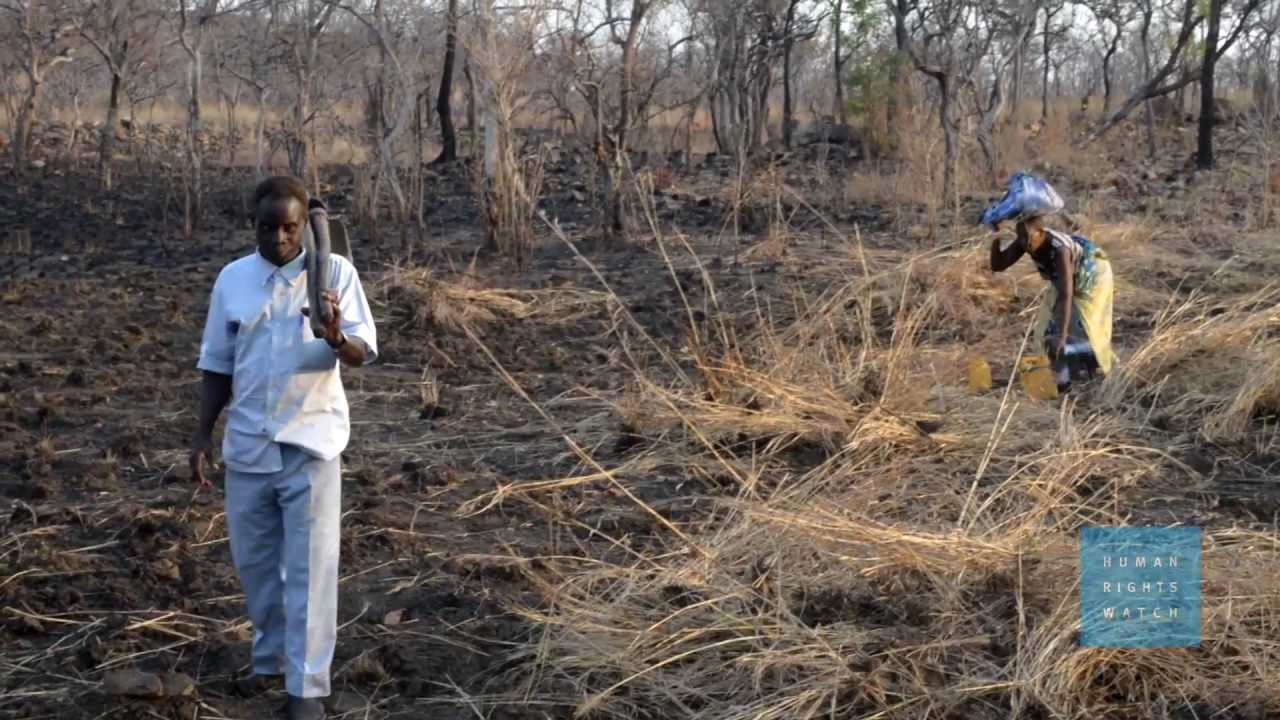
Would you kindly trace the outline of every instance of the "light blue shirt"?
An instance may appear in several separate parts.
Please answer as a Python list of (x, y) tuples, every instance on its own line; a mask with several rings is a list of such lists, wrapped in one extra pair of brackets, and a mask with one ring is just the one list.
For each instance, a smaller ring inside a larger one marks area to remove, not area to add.
[[(276, 266), (256, 252), (224, 266), (213, 287), (197, 368), (232, 376), (232, 397), (228, 405), (222, 456), (228, 468), (239, 472), (254, 473), (280, 472), (282, 465), (280, 443), (295, 445), (321, 460), (333, 460), (346, 448), (350, 434), (349, 409), (340, 376), (336, 351), (312, 332), (310, 321), (301, 312), (308, 304), (305, 252), (283, 267)], [(330, 255), (329, 284), (339, 295), (342, 331), (350, 338), (360, 338), (369, 349), (367, 363), (377, 358), (377, 339), (372, 314), (354, 266), (341, 255)]]

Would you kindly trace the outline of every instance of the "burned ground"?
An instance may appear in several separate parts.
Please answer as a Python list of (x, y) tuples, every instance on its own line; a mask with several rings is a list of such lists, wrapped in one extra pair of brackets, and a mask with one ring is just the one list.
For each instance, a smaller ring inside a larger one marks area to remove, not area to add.
[[(565, 718), (580, 710), (625, 717), (803, 717), (829, 706), (849, 715), (922, 716), (924, 691), (945, 717), (1064, 716), (1106, 709), (1117, 717), (1177, 717), (1193, 705), (1255, 718), (1277, 710), (1273, 676), (1207, 675), (1180, 706), (1124, 674), (1133, 657), (1042, 648), (1044, 659), (1079, 671), (1062, 683), (1025, 673), (1028, 633), (1017, 628), (1063, 622), (1048, 597), (1022, 594), (1034, 564), (1070, 563), (1069, 552), (1029, 550), (987, 528), (947, 534), (973, 512), (964, 491), (1058, 541), (1083, 519), (1195, 524), (1212, 531), (1250, 533), (1231, 561), (1252, 564), (1263, 589), (1280, 507), (1273, 432), (1280, 396), (1265, 373), (1276, 345), (1274, 259), (1257, 202), (1231, 169), (1192, 178), (1174, 159), (1149, 174), (1114, 160), (1113, 175), (1085, 180), (1048, 168), (1069, 196), (1093, 198), (1085, 226), (1116, 260), (1116, 344), (1127, 371), (1085, 390), (1071, 408), (1033, 407), (1009, 379), (1040, 283), (1020, 267), (1005, 278), (982, 269), (989, 235), (961, 224), (930, 230), (921, 207), (864, 202), (830, 189), (858, 166), (838, 164), (818, 183), (809, 157), (794, 156), (735, 217), (726, 188), (730, 166), (709, 163), (652, 197), (652, 222), (618, 248), (574, 248), (592, 222), (583, 182), (571, 166), (551, 169), (544, 204), (549, 218), (531, 269), (519, 273), (477, 252), (480, 233), (461, 173), (438, 174), (428, 236), (409, 259), (395, 243), (358, 245), (355, 256), (379, 325), (380, 362), (344, 374), (354, 426), (344, 465), (341, 603), (334, 714), (341, 717)], [(279, 698), (236, 698), (229, 679), (247, 665), (249, 632), (227, 549), (219, 490), (197, 492), (186, 466), (199, 385), (194, 363), (209, 289), (219, 268), (252, 247), (233, 207), (248, 178), (221, 177), (207, 229), (187, 244), (162, 178), (130, 177), (105, 194), (74, 169), (50, 166), (19, 196), (11, 183), (0, 190), (5, 225), (30, 228), (31, 246), (8, 254), (0, 296), (0, 639), (0, 713), (14, 717), (267, 717)], [(102, 681), (113, 670), (186, 673), (197, 690), (171, 700), (128, 700), (105, 693)], [(1189, 664), (1204, 670), (1220, 655), (1276, 656), (1249, 644), (1278, 610), (1266, 599)], [(992, 361), (997, 388), (975, 399), (963, 387), (965, 361), (976, 352)], [(903, 554), (841, 569), (841, 549), (894, 546)], [(990, 612), (939, 631), (940, 618), (976, 607)], [(976, 217), (989, 195), (966, 198), (960, 217)], [(1061, 468), (1056, 453), (1103, 457)], [(809, 381), (842, 362), (849, 370), (834, 380)], [(939, 581), (963, 564), (977, 579)], [(1041, 482), (1012, 487), (1029, 467)], [(1005, 553), (1016, 545), (1028, 553), (1025, 566)], [(954, 631), (970, 641), (930, 644)]]

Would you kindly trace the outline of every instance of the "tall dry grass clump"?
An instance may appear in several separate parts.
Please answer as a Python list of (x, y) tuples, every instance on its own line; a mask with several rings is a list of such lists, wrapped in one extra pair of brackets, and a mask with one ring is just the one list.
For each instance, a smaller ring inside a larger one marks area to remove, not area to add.
[(600, 293), (562, 288), (546, 290), (528, 290), (486, 287), (471, 275), (465, 274), (449, 279), (438, 277), (429, 270), (395, 267), (386, 272), (375, 287), (375, 296), (382, 300), (393, 322), (401, 326), (426, 331), (465, 334), (469, 331), (479, 331), (492, 323), (531, 320), (567, 324), (585, 313), (595, 312), (607, 306), (607, 298)]
[(520, 157), (514, 144), (514, 123), (524, 92), (524, 81), (531, 69), (545, 9), (536, 4), (525, 6), (516, 14), (506, 7), (499, 12), (493, 5), (482, 3), (474, 34), (467, 36), (466, 45), (476, 71), (478, 103), (483, 109), (484, 135), (483, 161), (474, 168), (473, 184), (486, 229), (486, 246), (509, 260), (518, 268), (525, 268), (531, 260), (534, 243), (534, 221), (542, 189), (544, 157), (540, 150), (529, 157)]
[(895, 153), (896, 159), (890, 163), (850, 173), (846, 186), (846, 202), (863, 204), (873, 203), (896, 209), (903, 216), (908, 207), (924, 207), (931, 227), (935, 224), (942, 201), (943, 138), (935, 116), (924, 112), (903, 112), (899, 122), (903, 127), (898, 136), (899, 140)]
[(1274, 334), (1280, 326), (1280, 288), (1269, 286), (1251, 293), (1229, 298), (1210, 297), (1198, 289), (1181, 298), (1175, 297), (1154, 320), (1154, 328), (1148, 339), (1131, 352), (1104, 385), (1104, 400), (1119, 405), (1140, 407), (1160, 423), (1200, 431), (1209, 440), (1226, 443), (1248, 442), (1257, 418), (1273, 416), (1280, 410), (1275, 361), (1280, 348)]
[[(1176, 704), (1219, 709), (1248, 704), (1280, 713), (1280, 646), (1271, 640), (1280, 620), (1275, 530), (1222, 530), (1205, 535), (1204, 644), (1199, 650), (1120, 651), (1080, 647), (1078, 533), (1086, 524), (1125, 524), (1134, 493), (1184, 475), (1180, 465), (1142, 440), (1143, 425), (1129, 413), (1084, 412), (1073, 405), (1028, 404), (1008, 387), (977, 396), (930, 374), (930, 350), (924, 342), (942, 312), (961, 316), (991, 301), (982, 285), (942, 298), (953, 279), (912, 280), (921, 259), (904, 267), (870, 269), (816, 297), (797, 297), (783, 313), (757, 306), (752, 324), (721, 310), (715, 289), (703, 272), (705, 317), (690, 308), (682, 374), (637, 369), (634, 390), (618, 408), (627, 427), (645, 440), (611, 475), (622, 486), (647, 482), (665, 466), (675, 483), (702, 479), (707, 512), (671, 531), (613, 539), (607, 554), (545, 558), (525, 566), (540, 602), (512, 608), (539, 628), (538, 643), (521, 649), (521, 697), (571, 704), (576, 717), (782, 719), (848, 717), (1005, 718), (1024, 715), (1081, 718), (1158, 718)], [(1230, 337), (1260, 342), (1260, 306), (1242, 302), (1217, 312), (1171, 309), (1148, 348), (1110, 382), (1118, 403), (1153, 392), (1172, 368)], [(682, 497), (645, 506), (648, 513), (674, 512)], [(998, 317), (977, 330), (994, 333)]]

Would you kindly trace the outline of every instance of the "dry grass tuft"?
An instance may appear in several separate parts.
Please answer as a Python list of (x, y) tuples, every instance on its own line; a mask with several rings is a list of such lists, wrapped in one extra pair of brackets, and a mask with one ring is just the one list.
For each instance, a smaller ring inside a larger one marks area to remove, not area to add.
[(602, 294), (570, 289), (540, 290), (518, 290), (480, 287), (478, 282), (464, 275), (452, 282), (437, 278), (427, 269), (394, 269), (385, 275), (380, 288), (392, 316), (398, 322), (407, 326), (459, 334), (497, 322), (536, 319), (554, 322), (568, 322), (582, 313), (600, 309), (605, 306), (605, 298)]
[(1104, 396), (1110, 403), (1145, 406), (1162, 423), (1173, 422), (1188, 428), (1202, 429), (1206, 437), (1219, 442), (1244, 442), (1253, 419), (1275, 407), (1274, 359), (1280, 347), (1273, 335), (1280, 322), (1280, 312), (1276, 311), (1280, 290), (1272, 286), (1251, 294), (1215, 302), (1197, 290), (1181, 301), (1174, 301), (1156, 318), (1151, 336), (1125, 358), (1105, 384)]

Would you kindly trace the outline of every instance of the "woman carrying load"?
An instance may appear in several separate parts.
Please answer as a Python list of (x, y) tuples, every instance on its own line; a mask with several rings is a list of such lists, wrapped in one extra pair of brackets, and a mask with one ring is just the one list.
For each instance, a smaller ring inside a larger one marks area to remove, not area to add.
[(990, 254), (991, 270), (1001, 272), (1012, 266), (1025, 254), (1030, 256), (1041, 276), (1050, 283), (1049, 296), (1040, 309), (1035, 332), (1035, 345), (1044, 348), (1052, 363), (1059, 392), (1069, 392), (1072, 375), (1110, 373), (1114, 360), (1111, 344), (1113, 278), (1109, 260), (1103, 251), (1084, 237), (1065, 233), (1045, 227), (1044, 217), (1059, 212), (1064, 204), (1056, 192), (1043, 180), (1025, 173), (1018, 173), (1011, 179), (1008, 191), (1002, 200), (984, 213), (981, 222), (998, 230), (1000, 222), (1016, 221), (1016, 240), (1006, 248), (1001, 249), (999, 237), (993, 237)]

